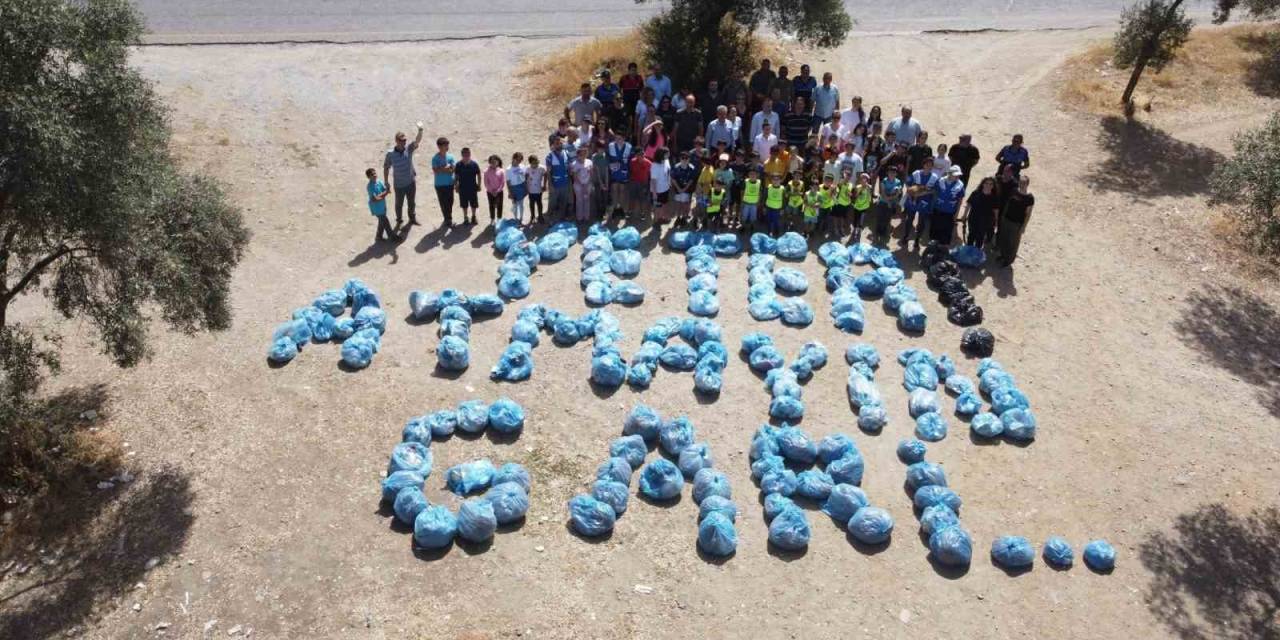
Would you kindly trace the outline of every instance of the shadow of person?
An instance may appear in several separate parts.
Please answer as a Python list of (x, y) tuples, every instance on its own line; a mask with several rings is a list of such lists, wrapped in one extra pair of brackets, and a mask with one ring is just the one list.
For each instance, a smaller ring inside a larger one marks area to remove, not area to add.
[(1209, 148), (1179, 140), (1150, 125), (1116, 116), (1105, 116), (1100, 123), (1098, 141), (1103, 153), (1102, 161), (1091, 164), (1091, 170), (1085, 177), (1086, 183), (1093, 188), (1136, 195), (1140, 197), (1175, 196), (1189, 196), (1205, 193), (1208, 189), (1208, 179), (1214, 167), (1225, 158), (1221, 154)]
[(1014, 279), (1014, 266), (1004, 267), (988, 263), (984, 270), (984, 272), (990, 279), (998, 297), (1002, 298), (1011, 297), (1016, 297), (1018, 291)]
[(1185, 640), (1275, 640), (1280, 638), (1276, 615), (1280, 610), (1280, 556), (1275, 552), (1280, 546), (1280, 509), (1272, 507), (1245, 515), (1235, 514), (1222, 504), (1208, 504), (1178, 516), (1174, 521), (1172, 531), (1152, 533), (1139, 547), (1139, 560), (1154, 575), (1144, 598), (1149, 609), (1174, 635)]
[(1210, 362), (1256, 387), (1260, 403), (1274, 416), (1280, 417), (1280, 341), (1275, 339), (1280, 333), (1280, 310), (1255, 294), (1240, 288), (1217, 285), (1207, 285), (1187, 295), (1186, 305), (1179, 319), (1174, 322), (1173, 328), (1183, 341), (1196, 350)]
[(373, 260), (388, 256), (392, 257), (389, 263), (394, 264), (398, 262), (397, 250), (406, 238), (402, 230), (394, 234), (394, 240), (387, 240), (375, 241), (360, 253), (355, 256), (347, 263), (347, 267), (356, 267)]

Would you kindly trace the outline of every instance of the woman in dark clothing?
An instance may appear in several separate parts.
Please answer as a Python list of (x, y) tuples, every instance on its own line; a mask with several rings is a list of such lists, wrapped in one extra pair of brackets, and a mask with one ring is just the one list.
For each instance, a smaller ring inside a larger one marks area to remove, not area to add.
[[(995, 176), (996, 188), (996, 226), (999, 224), (1000, 213), (1009, 199), (1018, 189), (1018, 176), (1013, 172), (1012, 167), (1007, 166)], [(986, 239), (989, 243), (994, 238), (995, 228), (993, 227), (990, 231)]]
[(1000, 266), (1010, 266), (1016, 258), (1025, 227), (1031, 216), (1035, 201), (1034, 197), (1029, 191), (1029, 176), (1020, 176), (1018, 190), (1009, 197), (1002, 210), (996, 241)]
[(674, 119), (676, 114), (676, 110), (673, 105), (670, 96), (664, 96), (659, 102), (655, 111), (656, 116), (662, 121), (664, 130), (669, 133), (674, 130)]
[(996, 183), (994, 178), (988, 177), (982, 180), (978, 189), (971, 193), (967, 201), (966, 208), (961, 220), (966, 223), (967, 235), (965, 243), (974, 247), (982, 248), (993, 231), (995, 224), (995, 214), (997, 202)]
[(876, 123), (883, 125), (881, 113), (881, 108), (877, 105), (871, 107), (865, 123), (867, 131), (871, 131), (873, 127)]

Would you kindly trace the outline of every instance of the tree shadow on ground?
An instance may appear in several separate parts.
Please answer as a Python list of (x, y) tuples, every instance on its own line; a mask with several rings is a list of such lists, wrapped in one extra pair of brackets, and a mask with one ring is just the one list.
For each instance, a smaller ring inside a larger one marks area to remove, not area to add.
[(1176, 139), (1163, 131), (1147, 124), (1114, 116), (1108, 116), (1101, 119), (1098, 140), (1104, 155), (1102, 161), (1093, 164), (1085, 179), (1092, 188), (1133, 194), (1142, 197), (1167, 196), (1189, 196), (1205, 193), (1208, 189), (1208, 179), (1215, 165), (1223, 160), (1223, 155), (1211, 149)]
[[(12, 551), (0, 556), (0, 562), (32, 563), (32, 558), (20, 558), (33, 543), (39, 549), (62, 550), (55, 563), (35, 562), (31, 571), (15, 580), (6, 580), (7, 587), (0, 593), (0, 638), (47, 638), (76, 628), (93, 613), (96, 606), (129, 590), (145, 575), (149, 558), (161, 559), (182, 549), (195, 516), (189, 511), (193, 496), (188, 475), (175, 469), (161, 469), (135, 481), (124, 489), (50, 495), (32, 507), (40, 526), (31, 532), (34, 537), (6, 547)], [(48, 527), (45, 522), (63, 522), (66, 526)]]
[(1236, 287), (1210, 285), (1193, 292), (1186, 299), (1186, 307), (1181, 317), (1173, 325), (1182, 338), (1214, 364), (1258, 388), (1259, 401), (1274, 416), (1280, 417), (1280, 341), (1275, 340), (1280, 333), (1280, 311), (1255, 294)]
[(1280, 640), (1280, 566), (1280, 510), (1274, 507), (1241, 517), (1219, 504), (1211, 504), (1182, 515), (1175, 520), (1172, 532), (1157, 532), (1140, 545), (1140, 561), (1155, 575), (1145, 596), (1148, 609), (1176, 636), (1184, 640)]
[(1250, 33), (1237, 37), (1237, 43), (1242, 49), (1260, 55), (1247, 66), (1245, 74), (1245, 84), (1256, 93), (1262, 96), (1274, 98), (1280, 97), (1280, 67), (1275, 62), (1280, 59), (1280, 33)]

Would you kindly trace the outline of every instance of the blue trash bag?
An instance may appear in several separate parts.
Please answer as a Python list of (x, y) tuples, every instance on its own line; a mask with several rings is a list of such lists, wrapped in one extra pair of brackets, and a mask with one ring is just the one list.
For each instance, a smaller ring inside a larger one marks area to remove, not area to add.
[(526, 491), (521, 485), (513, 482), (494, 485), (483, 497), (491, 506), (498, 525), (504, 525), (516, 522), (525, 517), (529, 507), (529, 498)]
[(839, 242), (831, 241), (823, 244), (819, 247), (817, 253), (822, 262), (829, 267), (849, 263), (849, 249)]
[(994, 369), (989, 369), (979, 376), (979, 388), (982, 393), (991, 394), (998, 388), (1007, 387), (1016, 387), (1016, 382), (1013, 376), (1004, 370)]
[(956, 366), (954, 361), (949, 355), (943, 354), (936, 359), (935, 364), (935, 369), (938, 375), (939, 379), (944, 381), (948, 378), (956, 373)]
[(853, 406), (860, 408), (864, 406), (882, 406), (880, 393), (871, 379), (862, 375), (855, 370), (851, 370), (846, 386), (850, 402)]
[(433, 455), (427, 445), (414, 441), (406, 441), (396, 445), (390, 457), (387, 470), (388, 476), (398, 471), (412, 471), (426, 478), (430, 474), (433, 464)]
[(615, 352), (610, 352), (592, 358), (590, 379), (598, 385), (608, 388), (618, 388), (625, 380), (627, 372), (627, 363)]
[(393, 501), (393, 511), (397, 520), (408, 525), (413, 525), (418, 515), (430, 505), (420, 487), (410, 486), (400, 490)]
[(1025, 537), (1017, 536), (1002, 536), (992, 542), (991, 551), (991, 558), (999, 566), (1009, 569), (1017, 569), (1031, 566), (1034, 561), (1035, 554), (1034, 547)]
[(548, 311), (542, 304), (535, 303), (524, 306), (517, 315), (517, 321), (526, 322), (534, 325), (538, 330), (542, 330), (547, 326), (546, 315)]
[(850, 437), (841, 433), (836, 433), (824, 437), (817, 445), (817, 451), (818, 459), (824, 466), (829, 463), (842, 457), (849, 452), (857, 451), (856, 445)]
[(408, 420), (402, 431), (402, 442), (416, 442), (429, 447), (431, 443), (431, 431), (425, 420), (425, 416), (418, 416)]
[(720, 269), (714, 258), (707, 256), (703, 256), (688, 260), (686, 264), (686, 278), (690, 278), (702, 274), (709, 274), (718, 276)]
[(936, 390), (938, 383), (938, 377), (934, 366), (931, 361), (917, 360), (908, 364), (904, 372), (904, 387), (908, 392), (917, 389)]
[(607, 265), (603, 264), (596, 264), (582, 270), (580, 278), (580, 284), (584, 289), (594, 283), (609, 283), (611, 278)]
[(882, 430), (888, 424), (888, 415), (886, 409), (881, 405), (861, 405), (858, 410), (858, 427), (865, 432), (870, 433), (876, 433)]
[(910, 333), (921, 333), (926, 330), (927, 320), (927, 315), (923, 307), (920, 303), (913, 301), (906, 301), (898, 308), (898, 326), (902, 331)]
[(897, 358), (898, 362), (905, 367), (913, 362), (920, 361), (927, 362), (931, 368), (935, 368), (936, 362), (932, 354), (928, 349), (912, 347), (900, 351)]
[(513, 326), (511, 334), (511, 338), (513, 342), (522, 342), (531, 347), (537, 347), (540, 341), (540, 331), (538, 327), (531, 322), (523, 320), (518, 320)]
[(625, 226), (613, 232), (610, 238), (613, 247), (618, 250), (635, 250), (640, 244), (641, 240), (641, 236), (638, 230), (631, 226)]
[(430, 505), (421, 511), (414, 522), (413, 540), (419, 547), (427, 549), (437, 549), (445, 547), (451, 544), (457, 534), (458, 526), (457, 518), (444, 505)]
[(1114, 568), (1116, 551), (1106, 540), (1099, 539), (1091, 541), (1085, 545), (1082, 555), (1086, 566), (1097, 572), (1109, 572)]
[(580, 332), (578, 323), (573, 319), (566, 317), (562, 317), (557, 320), (553, 326), (553, 342), (561, 346), (571, 346), (577, 343), (582, 337)]
[(531, 489), (531, 481), (529, 473), (523, 466), (517, 463), (505, 463), (495, 471), (492, 482), (494, 486), (506, 483), (513, 483), (518, 485), (525, 490), (527, 495)]
[(741, 340), (741, 347), (740, 352), (745, 355), (750, 355), (757, 349), (764, 346), (773, 346), (773, 341), (769, 336), (760, 332), (752, 332), (743, 336)]
[(785, 267), (776, 270), (773, 275), (776, 287), (785, 293), (794, 294), (802, 294), (806, 292), (808, 287), (807, 279), (803, 272), (793, 268)]
[(520, 228), (521, 226), (520, 222), (514, 219), (499, 219), (495, 227), (495, 233), (511, 228)]
[(1071, 567), (1074, 563), (1073, 548), (1065, 538), (1054, 536), (1046, 540), (1043, 546), (1042, 555), (1045, 562), (1052, 567), (1063, 569)]
[(797, 474), (797, 483), (795, 495), (820, 503), (824, 502), (828, 498), (835, 483), (831, 475), (823, 471), (815, 469), (808, 469)]
[(944, 504), (937, 504), (924, 509), (920, 517), (920, 521), (921, 529), (925, 534), (930, 536), (936, 532), (949, 527), (958, 526), (960, 522), (957, 514)]
[(982, 402), (978, 395), (974, 393), (966, 393), (961, 395), (956, 399), (955, 412), (958, 415), (964, 417), (973, 416), (980, 412), (982, 408)]
[(808, 252), (808, 246), (807, 242), (803, 236), (796, 232), (786, 232), (777, 240), (777, 255), (781, 258), (791, 260), (803, 260)]
[(732, 499), (732, 492), (728, 478), (724, 473), (714, 469), (708, 464), (694, 474), (692, 496), (695, 503), (700, 504), (709, 497), (714, 496), (726, 499)]
[(576, 223), (568, 220), (556, 223), (550, 227), (549, 232), (562, 235), (572, 244), (577, 242), (579, 238), (579, 231)]
[(694, 370), (694, 385), (695, 391), (705, 394), (714, 395), (721, 391), (723, 383), (723, 364), (718, 364), (713, 361), (700, 360)]
[(510, 434), (520, 432), (524, 426), (525, 414), (521, 406), (508, 398), (501, 398), (490, 405), (488, 417), (489, 427), (500, 433)]
[(374, 341), (361, 335), (352, 335), (343, 342), (341, 349), (341, 360), (346, 366), (356, 369), (363, 369), (371, 363), (372, 358), (378, 347)]
[(869, 368), (874, 369), (878, 368), (880, 360), (880, 356), (874, 346), (866, 343), (857, 343), (850, 346), (846, 349), (845, 358), (847, 363), (851, 365), (860, 362), (866, 364)]
[(1001, 418), (991, 413), (983, 412), (974, 416), (970, 423), (970, 427), (973, 433), (978, 436), (984, 438), (994, 438), (999, 436), (1004, 433), (1004, 425)]
[(676, 457), (686, 447), (694, 443), (695, 439), (694, 427), (687, 417), (681, 416), (662, 422), (659, 428), (659, 443), (662, 450), (671, 456)]
[(626, 513), (629, 500), (629, 489), (628, 485), (609, 479), (599, 479), (593, 484), (592, 493), (593, 498), (610, 506), (617, 517)]
[(777, 298), (773, 297), (766, 300), (762, 300), (749, 303), (748, 308), (749, 315), (756, 321), (769, 321), (777, 319), (781, 316), (781, 306)]
[(830, 315), (835, 318), (842, 313), (850, 311), (865, 311), (865, 305), (854, 289), (841, 289), (832, 294)]
[(940, 411), (939, 399), (935, 391), (918, 388), (911, 391), (908, 398), (909, 412), (912, 418), (917, 418), (925, 413), (936, 412)]
[(707, 291), (700, 291), (690, 294), (688, 308), (689, 312), (695, 315), (707, 317), (715, 316), (718, 312), (720, 307), (718, 297), (714, 294)]
[(730, 499), (720, 495), (713, 494), (705, 496), (699, 503), (699, 522), (713, 513), (718, 513), (728, 518), (730, 522), (736, 522), (737, 508), (735, 503)]
[(769, 408), (769, 415), (774, 418), (785, 420), (799, 420), (803, 418), (804, 412), (804, 405), (801, 399), (791, 396), (780, 396), (772, 398)]
[(796, 358), (789, 366), (789, 370), (796, 374), (798, 380), (809, 380), (812, 376), (814, 367), (812, 361), (807, 358), (801, 356)]
[(795, 493), (798, 483), (798, 478), (792, 470), (784, 468), (770, 470), (763, 474), (760, 480), (760, 488), (762, 492), (766, 494), (777, 493), (789, 497)]
[(749, 456), (751, 460), (756, 461), (771, 456), (776, 456), (780, 457), (780, 450), (775, 437), (771, 434), (766, 435), (758, 435), (753, 438), (751, 446), (749, 450)]
[(461, 371), (469, 368), (469, 347), (466, 341), (456, 336), (449, 335), (442, 338), (437, 348), (438, 365), (441, 369), (451, 371)]
[(353, 313), (366, 306), (381, 306), (380, 301), (377, 296), (364, 282), (357, 278), (351, 278), (344, 283), (343, 289), (346, 294)]
[(951, 249), (950, 254), (951, 259), (959, 266), (973, 268), (977, 268), (986, 262), (986, 254), (981, 248), (967, 244), (955, 247)]
[(596, 479), (605, 479), (621, 483), (629, 486), (630, 481), (633, 469), (625, 459), (621, 457), (611, 457), (599, 465), (596, 472)]
[(633, 281), (624, 280), (613, 283), (613, 294), (615, 302), (626, 305), (634, 305), (643, 303), (646, 293), (643, 287)]
[(512, 275), (520, 275), (527, 278), (531, 275), (532, 269), (525, 263), (519, 260), (504, 260), (499, 266), (497, 271), (499, 279), (505, 276)]
[(1023, 393), (1014, 387), (1000, 387), (991, 392), (991, 397), (992, 411), (997, 415), (1002, 415), (1006, 412), (1013, 409), (1030, 409), (1029, 401)]
[(556, 262), (565, 258), (567, 254), (570, 244), (569, 239), (564, 235), (557, 233), (548, 233), (539, 239), (537, 243), (541, 260), (545, 262)]
[(966, 566), (971, 563), (972, 543), (969, 533), (959, 526), (950, 526), (935, 531), (930, 535), (929, 542), (930, 552), (936, 561), (947, 566)]
[(671, 500), (679, 495), (684, 485), (684, 480), (679, 468), (668, 460), (660, 458), (645, 465), (641, 471), (639, 483), (640, 493), (653, 500), (660, 501)]
[(860, 488), (850, 484), (841, 483), (833, 486), (828, 497), (822, 505), (822, 511), (839, 524), (844, 527), (857, 511), (862, 508), (868, 506), (868, 499), (864, 491)]
[(736, 255), (742, 251), (742, 244), (737, 234), (729, 233), (721, 233), (714, 236), (712, 242), (712, 246), (716, 254), (722, 256), (731, 256)]
[[(301, 321), (306, 324), (308, 331), (312, 333), (311, 340), (321, 341), (314, 335), (318, 328), (323, 318), (333, 319), (328, 314), (313, 306), (307, 306), (296, 309), (291, 316), (294, 321)], [(383, 326), (385, 326), (385, 314), (378, 307), (368, 307), (365, 321), (357, 320), (357, 327), (374, 326), (370, 324), (381, 317)]]
[(969, 377), (957, 374), (954, 374), (946, 377), (944, 383), (947, 391), (957, 396), (968, 394), (977, 394), (977, 389), (973, 382)]
[(811, 536), (811, 528), (804, 512), (797, 506), (786, 507), (771, 520), (769, 527), (768, 542), (783, 550), (796, 551), (806, 548)]
[(825, 274), (824, 280), (827, 290), (831, 292), (853, 288), (856, 279), (852, 272), (846, 267), (830, 268)]
[(977, 371), (977, 375), (979, 378), (987, 372), (993, 370), (1004, 371), (1003, 365), (992, 357), (987, 357), (979, 360)]
[(273, 333), (272, 342), (285, 338), (292, 340), (296, 347), (301, 347), (311, 340), (312, 334), (310, 327), (304, 319), (294, 319), (277, 326)]
[(837, 314), (833, 320), (834, 326), (844, 332), (848, 333), (861, 334), (865, 327), (865, 311), (858, 309), (853, 309)]
[(826, 465), (826, 471), (836, 483), (856, 485), (860, 485), (865, 471), (865, 461), (860, 453), (855, 450), (846, 453), (841, 457)]
[(533, 368), (532, 349), (526, 342), (517, 341), (509, 343), (490, 372), (490, 379), (514, 382), (526, 380), (531, 376)]
[(913, 496), (913, 503), (915, 508), (922, 511), (927, 508), (939, 504), (943, 504), (957, 514), (962, 504), (961, 497), (949, 488), (937, 485), (928, 485), (918, 489)]
[(537, 245), (528, 241), (514, 244), (507, 253), (505, 260), (512, 261), (520, 261), (527, 265), (531, 271), (540, 263), (541, 257)]
[(661, 418), (655, 410), (644, 404), (634, 406), (624, 420), (623, 435), (638, 435), (643, 438), (646, 443), (652, 443), (657, 440), (662, 422)]
[(687, 291), (691, 293), (698, 291), (708, 291), (714, 294), (718, 289), (718, 277), (709, 273), (702, 273), (689, 278), (687, 284)]
[(687, 231), (673, 231), (667, 235), (668, 248), (677, 251), (683, 251), (688, 250), (689, 246), (691, 232)]
[(619, 436), (610, 443), (609, 452), (611, 457), (618, 457), (626, 460), (631, 469), (636, 469), (643, 465), (648, 450), (644, 438), (638, 434)]
[(814, 370), (820, 369), (825, 366), (828, 360), (828, 350), (824, 345), (817, 341), (809, 341), (802, 345), (798, 353), (798, 357), (806, 359), (810, 361)]
[(804, 393), (798, 381), (799, 377), (795, 372), (788, 368), (776, 368), (771, 370), (766, 374), (764, 386), (773, 398), (786, 397), (800, 399)]
[(777, 252), (778, 244), (777, 240), (766, 234), (757, 232), (752, 234), (749, 239), (750, 249), (753, 254), (773, 254)]
[(913, 493), (922, 487), (934, 485), (948, 487), (944, 471), (940, 465), (925, 461), (921, 461), (908, 465), (906, 477), (906, 484), (909, 490)]
[(355, 333), (354, 319), (347, 317), (335, 319), (332, 337), (333, 340), (345, 340), (350, 337)]
[(578, 494), (568, 501), (568, 506), (571, 526), (577, 534), (588, 537), (598, 537), (611, 532), (616, 522), (616, 513), (610, 505), (586, 494)]
[(896, 285), (901, 283), (905, 277), (905, 273), (900, 269), (896, 267), (878, 267), (875, 271), (880, 275), (886, 284), (886, 288), (890, 286)]
[(891, 268), (899, 268), (900, 266), (897, 260), (887, 248), (875, 247), (870, 255), (871, 262), (875, 267), (880, 268), (884, 267)]
[(611, 254), (614, 249), (611, 238), (608, 233), (599, 233), (593, 234), (589, 232), (587, 237), (582, 241), (583, 255), (595, 251), (603, 251)]
[(296, 344), (291, 337), (282, 337), (274, 341), (268, 353), (268, 359), (273, 362), (278, 363), (286, 363), (295, 358), (298, 354), (298, 349)]
[(796, 326), (807, 326), (813, 322), (814, 314), (807, 302), (800, 298), (787, 298), (779, 300), (779, 310), (782, 321), (786, 324)]
[(614, 252), (610, 258), (609, 263), (611, 271), (616, 275), (621, 276), (633, 276), (639, 273), (642, 256), (638, 251), (628, 249)]
[(689, 371), (695, 368), (697, 361), (697, 353), (695, 349), (687, 344), (680, 343), (676, 343), (667, 346), (662, 352), (658, 360), (664, 365), (673, 369), (681, 371)]
[(1035, 440), (1037, 423), (1032, 411), (1024, 409), (1010, 409), (1000, 416), (1000, 420), (1003, 426), (1003, 432), (1005, 436), (1013, 440), (1025, 442)]
[(722, 336), (722, 330), (719, 324), (712, 320), (704, 318), (692, 319), (689, 335), (686, 336), (682, 324), (681, 337), (695, 346), (699, 348), (707, 343), (720, 343)]
[(495, 249), (501, 253), (505, 254), (513, 246), (519, 242), (526, 241), (526, 235), (517, 227), (507, 227), (498, 231), (495, 237), (494, 244)]
[(877, 298), (882, 296), (888, 284), (882, 274), (876, 271), (868, 271), (858, 276), (854, 284), (860, 295), (869, 298)]
[(323, 292), (313, 300), (312, 305), (332, 317), (337, 317), (344, 314), (346, 306), (346, 292), (340, 289), (331, 289)]
[(499, 297), (492, 294), (479, 294), (470, 297), (467, 309), (473, 314), (490, 315), (498, 315), (504, 312), (505, 304)]
[(699, 340), (699, 344), (697, 349), (698, 353), (699, 362), (705, 362), (719, 366), (722, 368), (728, 363), (729, 355), (727, 350), (719, 338), (719, 328), (717, 325), (714, 337), (709, 335), (704, 339)]
[(722, 513), (714, 512), (703, 519), (698, 528), (698, 545), (701, 550), (711, 556), (722, 557), (732, 555), (736, 550), (737, 536), (733, 521)]
[(776, 518), (781, 512), (789, 508), (800, 508), (790, 498), (778, 493), (770, 493), (765, 495), (763, 502), (763, 511), (766, 522), (770, 522)]
[(780, 455), (774, 454), (765, 454), (751, 464), (752, 478), (763, 487), (763, 478), (768, 474), (772, 472), (780, 472), (786, 470), (786, 465), (785, 460)]
[(709, 447), (706, 443), (696, 443), (687, 446), (681, 450), (677, 458), (677, 466), (686, 479), (692, 479), (697, 472), (705, 468), (710, 468), (714, 466)]
[(506, 273), (500, 278), (498, 284), (498, 290), (499, 294), (509, 299), (522, 299), (528, 296), (530, 292), (530, 283), (527, 277), (518, 273)]
[(914, 288), (905, 284), (900, 283), (886, 287), (883, 296), (882, 303), (885, 310), (896, 314), (904, 303), (911, 302), (919, 302), (918, 294)]
[(653, 377), (656, 372), (656, 364), (633, 363), (627, 370), (627, 383), (633, 387), (642, 389), (647, 388), (651, 385)]
[(334, 317), (323, 313), (320, 320), (312, 329), (313, 334), (312, 339), (318, 343), (329, 342), (333, 337), (336, 326), (336, 321)]
[(948, 426), (942, 415), (936, 412), (929, 412), (919, 416), (916, 420), (915, 435), (920, 439), (929, 442), (937, 442), (945, 439), (948, 430)]
[(897, 443), (897, 460), (913, 465), (917, 462), (924, 462), (924, 453), (928, 451), (928, 447), (922, 442), (913, 438), (906, 440), (900, 440)]
[(470, 335), (470, 324), (459, 320), (442, 320), (436, 333), (442, 338), (446, 336), (452, 336), (460, 339), (464, 341), (469, 341)]
[(788, 460), (797, 463), (806, 465), (813, 464), (817, 458), (817, 446), (800, 428), (784, 425), (777, 432), (776, 437), (781, 455)]
[(414, 471), (398, 471), (388, 475), (381, 483), (381, 489), (382, 499), (387, 502), (393, 501), (398, 493), (403, 489), (407, 487), (416, 487), (420, 489), (425, 482), (424, 476)]
[(849, 257), (853, 265), (864, 265), (870, 263), (874, 254), (877, 249), (871, 245), (866, 243), (860, 243), (849, 246), (848, 251)]
[(458, 495), (463, 496), (488, 488), (491, 484), (496, 470), (492, 463), (487, 459), (478, 459), (450, 467), (446, 472), (446, 487), (452, 492)]
[(880, 508), (867, 506), (861, 508), (848, 520), (847, 529), (850, 536), (861, 543), (870, 545), (881, 544), (887, 541), (891, 536), (894, 524), (892, 517), (888, 512)]

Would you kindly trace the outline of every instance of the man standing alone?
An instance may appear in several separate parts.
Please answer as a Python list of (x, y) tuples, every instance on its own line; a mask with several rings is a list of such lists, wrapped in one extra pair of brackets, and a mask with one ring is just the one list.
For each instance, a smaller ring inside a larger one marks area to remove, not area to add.
[(967, 134), (960, 134), (958, 143), (950, 147), (947, 154), (954, 166), (959, 166), (962, 172), (961, 180), (965, 185), (969, 185), (972, 168), (980, 161), (980, 153), (978, 148), (972, 144), (971, 135)]
[[(434, 184), (444, 221), (443, 226), (447, 228), (453, 228), (452, 209), (454, 202), (454, 178), (455, 159), (449, 152), (449, 139), (440, 136), (437, 140), (437, 153), (432, 157), (431, 164), (434, 177)], [(413, 219), (411, 206), (410, 220), (412, 224), (416, 224)]]
[(416, 171), (413, 164), (413, 154), (420, 144), (423, 134), (423, 125), (418, 122), (416, 139), (411, 143), (407, 143), (407, 136), (402, 132), (396, 132), (395, 137), (395, 146), (384, 155), (383, 180), (384, 185), (389, 183), (388, 176), (389, 172), (394, 178), (396, 225), (397, 230), (401, 227), (404, 202), (408, 200), (409, 225), (416, 225), (415, 206), (416, 185), (415, 183)]

